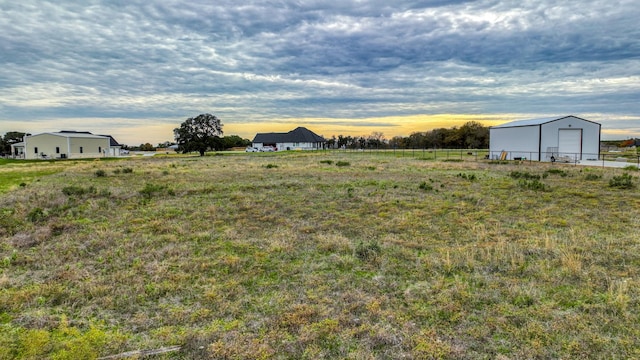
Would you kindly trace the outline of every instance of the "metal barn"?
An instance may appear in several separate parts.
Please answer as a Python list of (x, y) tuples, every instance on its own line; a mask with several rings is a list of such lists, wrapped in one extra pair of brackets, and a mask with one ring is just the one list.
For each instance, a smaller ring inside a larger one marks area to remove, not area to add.
[(558, 118), (552, 118), (534, 119), (515, 121), (496, 126), (490, 127), (490, 159), (514, 160), (523, 159), (541, 161), (556, 161), (573, 162), (581, 160), (594, 159), (599, 158), (601, 124), (570, 115)]

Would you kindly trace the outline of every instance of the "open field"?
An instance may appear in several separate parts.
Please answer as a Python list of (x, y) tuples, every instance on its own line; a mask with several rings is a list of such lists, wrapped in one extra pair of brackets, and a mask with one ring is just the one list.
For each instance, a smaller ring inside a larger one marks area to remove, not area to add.
[(0, 359), (57, 359), (98, 358), (134, 350), (181, 346), (180, 350), (157, 355), (153, 359), (269, 359), (407, 359), (640, 358), (640, 196), (638, 171), (530, 163), (427, 160), (413, 157), (342, 152), (297, 152), (196, 157), (171, 156), (110, 161), (3, 163), (0, 172), (0, 246)]

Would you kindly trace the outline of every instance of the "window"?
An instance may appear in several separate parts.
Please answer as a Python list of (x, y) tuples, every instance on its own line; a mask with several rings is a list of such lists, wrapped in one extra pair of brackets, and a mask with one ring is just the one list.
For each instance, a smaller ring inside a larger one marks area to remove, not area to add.
[(98, 149), (98, 153), (102, 153), (102, 149), (99, 145)]
[(60, 148), (58, 147), (56, 147), (56, 154), (59, 154), (60, 152)]
[(38, 154), (38, 147), (34, 147), (34, 153), (37, 154)]
[(83, 151), (83, 147), (81, 147), (83, 146), (79, 147), (79, 153), (81, 153), (82, 155)]

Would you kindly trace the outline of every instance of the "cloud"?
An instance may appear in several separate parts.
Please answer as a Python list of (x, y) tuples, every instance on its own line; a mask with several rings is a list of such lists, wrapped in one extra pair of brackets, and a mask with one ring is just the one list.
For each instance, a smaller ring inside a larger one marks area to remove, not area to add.
[[(279, 119), (322, 119), (326, 125), (352, 124), (357, 130), (360, 119), (445, 114), (484, 114), (507, 117), (511, 114), (604, 114), (611, 119), (640, 115), (640, 27), (636, 26), (640, 10), (633, 1), (623, 0), (612, 6), (608, 1), (590, 0), (580, 2), (479, 0), (475, 1), (417, 0), (395, 1), (343, 1), (337, 2), (281, 0), (243, 1), (99, 1), (64, 1), (25, 0), (0, 3), (0, 128), (10, 131), (11, 121), (30, 121), (35, 125), (67, 119), (85, 119), (88, 127), (102, 119), (125, 119), (112, 126), (127, 126), (133, 133), (149, 121), (181, 120), (205, 112), (214, 113), (230, 125), (252, 122), (261, 127), (277, 126)], [(611, 126), (623, 126), (618, 122), (610, 121)]]

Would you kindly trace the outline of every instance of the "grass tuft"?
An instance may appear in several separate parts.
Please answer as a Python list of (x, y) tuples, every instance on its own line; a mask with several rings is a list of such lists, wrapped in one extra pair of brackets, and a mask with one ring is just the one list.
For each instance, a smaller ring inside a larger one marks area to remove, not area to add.
[(618, 176), (614, 176), (609, 182), (609, 186), (613, 188), (624, 189), (631, 189), (635, 187), (634, 178), (634, 177), (627, 173), (623, 173), (623, 174)]

